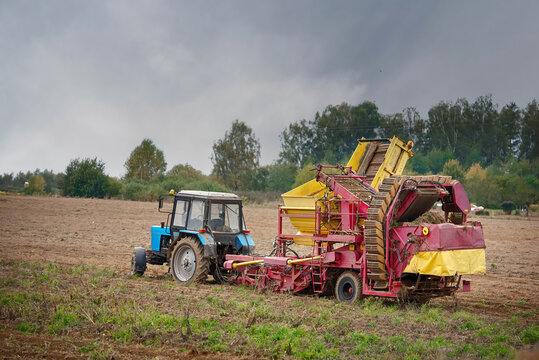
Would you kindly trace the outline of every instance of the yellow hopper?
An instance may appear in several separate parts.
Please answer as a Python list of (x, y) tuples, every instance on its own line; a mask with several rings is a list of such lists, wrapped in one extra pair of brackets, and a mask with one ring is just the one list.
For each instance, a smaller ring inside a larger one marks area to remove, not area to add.
[[(377, 188), (384, 178), (402, 173), (408, 159), (413, 156), (411, 149), (412, 143), (406, 143), (397, 137), (390, 139), (378, 139), (370, 140), (360, 139), (356, 148), (346, 166), (350, 167), (360, 175), (364, 175), (371, 186)], [(284, 202), (283, 210), (290, 215), (290, 221), (298, 231), (298, 235), (313, 235), (315, 231), (315, 218), (296, 217), (292, 215), (315, 215), (316, 201), (324, 196), (326, 185), (314, 179), (281, 195)], [(297, 238), (294, 242), (299, 245), (313, 245), (312, 239)]]

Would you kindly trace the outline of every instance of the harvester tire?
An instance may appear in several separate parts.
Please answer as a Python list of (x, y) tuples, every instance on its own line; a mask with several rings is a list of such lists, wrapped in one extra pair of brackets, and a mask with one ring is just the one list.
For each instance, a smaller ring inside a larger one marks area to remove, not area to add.
[(203, 247), (199, 240), (192, 237), (185, 237), (177, 243), (173, 251), (170, 261), (172, 275), (176, 281), (182, 284), (187, 285), (193, 282), (204, 282), (207, 278), (209, 272), (210, 264), (209, 259), (203, 257)]
[(146, 269), (146, 251), (144, 248), (140, 247), (135, 247), (133, 257), (132, 255), (131, 268), (130, 275), (134, 276), (135, 275), (142, 276), (144, 273)]
[(353, 271), (344, 271), (338, 278), (335, 284), (335, 296), (338, 300), (342, 302), (353, 303), (359, 300), (362, 296), (362, 282), (360, 278), (358, 273)]

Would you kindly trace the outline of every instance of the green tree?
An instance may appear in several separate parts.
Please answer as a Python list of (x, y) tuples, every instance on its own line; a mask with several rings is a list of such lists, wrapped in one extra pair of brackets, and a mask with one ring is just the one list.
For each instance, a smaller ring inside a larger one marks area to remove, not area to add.
[(268, 171), (267, 180), (266, 190), (285, 192), (291, 189), (295, 181), (295, 177), (297, 172), (297, 167), (292, 164), (275, 164), (267, 166)]
[(45, 190), (46, 186), (46, 182), (44, 178), (41, 174), (36, 174), (38, 175), (35, 175), (30, 178), (28, 187), (25, 189), (26, 193), (31, 194), (42, 194)]
[(425, 139), (426, 137), (427, 124), (425, 120), (421, 119), (420, 115), (414, 107), (409, 107), (404, 109), (401, 113), (381, 116), (380, 126), (378, 130), (380, 137), (387, 138), (392, 138), (393, 136), (397, 136), (406, 142), (410, 140), (414, 142), (414, 150), (421, 151), (428, 149)]
[(313, 165), (314, 164), (308, 163), (302, 168), (298, 170), (292, 187), (294, 188), (299, 186), (309, 181), (314, 179), (317, 173), (316, 174), (316, 170)]
[(136, 147), (131, 153), (124, 165), (127, 171), (125, 178), (130, 179), (148, 181), (164, 173), (167, 165), (164, 158), (163, 152), (156, 147), (151, 139), (144, 139), (139, 146)]
[(469, 104), (466, 99), (459, 99), (455, 102), (446, 102), (442, 101), (431, 108), (428, 112), (429, 121), (428, 122), (428, 136), (432, 149), (446, 149), (454, 153), (459, 149), (459, 140), (462, 139), (464, 127), (465, 111), (469, 108)]
[(260, 144), (251, 128), (238, 120), (234, 120), (231, 130), (226, 132), (224, 138), (218, 140), (213, 146), (213, 154), (211, 160), (213, 164), (213, 174), (219, 178), (225, 185), (235, 190), (242, 188), (247, 188), (253, 175), (253, 170), (257, 169), (259, 165), (260, 151)]
[(284, 163), (292, 163), (301, 168), (309, 162), (319, 163), (324, 162), (333, 164), (349, 157), (357, 146), (357, 139), (364, 138), (376, 138), (376, 132), (380, 124), (381, 118), (377, 107), (374, 103), (366, 101), (355, 106), (345, 103), (338, 105), (328, 105), (321, 113), (317, 112), (311, 121), (302, 120), (289, 126), (281, 135), (281, 146), (280, 161)]
[(486, 186), (487, 180), (487, 173), (485, 169), (481, 167), (480, 163), (475, 163), (468, 169), (465, 175), (465, 183), (466, 191), (468, 195), (470, 200), (479, 204), (486, 205), (487, 201), (487, 195), (488, 191)]
[(520, 158), (524, 158), (532, 161), (539, 156), (539, 149), (538, 145), (539, 141), (539, 109), (536, 99), (529, 103), (523, 113), (522, 122), (521, 142), (520, 147)]
[(464, 169), (460, 163), (457, 159), (451, 159), (446, 162), (443, 167), (442, 174), (445, 175), (452, 176), (452, 178), (458, 180), (462, 182), (464, 179), (465, 173)]
[(500, 147), (496, 140), (500, 137), (501, 129), (499, 125), (498, 113), (496, 109), (497, 105), (493, 103), (491, 95), (479, 96), (470, 106), (469, 111), (469, 118), (465, 118), (466, 124), (466, 131), (460, 132), (463, 136), (462, 140), (467, 139), (467, 135), (472, 134), (474, 135), (470, 142), (459, 141), (459, 154), (468, 147), (473, 146), (479, 146), (483, 164), (488, 165), (492, 164), (494, 160), (499, 159)]
[(195, 168), (188, 164), (178, 164), (168, 171), (166, 175), (168, 176), (172, 176), (181, 178), (185, 180), (191, 180), (202, 181), (208, 178), (199, 170)]
[(106, 192), (107, 196), (112, 197), (119, 197), (121, 194), (123, 190), (124, 184), (119, 180), (113, 177), (107, 177), (108, 179), (108, 183), (106, 188)]
[(62, 180), (62, 191), (65, 196), (86, 197), (104, 198), (107, 193), (107, 189), (109, 185), (108, 177), (104, 173), (104, 168), (105, 164), (102, 161), (95, 159), (85, 159), (81, 160), (77, 159), (72, 160), (68, 166), (67, 166), (65, 174)]
[(499, 122), (498, 129), (497, 140), (496, 142), (499, 148), (499, 158), (501, 161), (505, 161), (512, 157), (516, 157), (519, 143), (522, 124), (520, 110), (514, 102), (512, 102), (503, 107), (499, 114), (498, 121)]
[(453, 153), (447, 150), (433, 150), (427, 154), (427, 160), (429, 167), (430, 172), (434, 173), (438, 173), (442, 171), (444, 166), (447, 161), (454, 158)]
[(313, 132), (307, 121), (304, 119), (298, 122), (290, 124), (280, 135), (281, 149), (279, 156), (281, 162), (286, 163), (294, 164), (298, 167), (302, 167), (307, 162), (311, 152), (310, 147), (311, 143), (313, 140)]

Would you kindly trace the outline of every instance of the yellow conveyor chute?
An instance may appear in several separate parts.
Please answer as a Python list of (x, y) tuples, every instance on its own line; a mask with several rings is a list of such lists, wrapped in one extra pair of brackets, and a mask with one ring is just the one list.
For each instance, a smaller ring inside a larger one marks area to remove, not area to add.
[[(413, 156), (410, 146), (402, 140), (397, 137), (391, 139), (381, 140), (369, 140), (361, 139), (346, 166), (351, 168), (355, 171), (360, 170), (359, 176), (364, 172), (368, 176), (372, 177), (371, 186), (377, 189), (380, 183), (388, 176), (402, 174), (405, 166), (408, 159)], [(288, 215), (293, 226), (298, 230), (298, 234), (311, 235), (315, 233), (315, 221), (314, 217), (317, 199), (321, 198), (326, 190), (326, 185), (314, 179), (293, 189), (286, 193), (282, 194), (284, 205), (282, 208)], [(312, 239), (306, 239), (296, 238), (294, 242), (299, 245), (313, 245)], [(313, 215), (313, 218), (297, 217), (292, 215)], [(386, 149), (384, 153), (380, 153), (381, 149)]]

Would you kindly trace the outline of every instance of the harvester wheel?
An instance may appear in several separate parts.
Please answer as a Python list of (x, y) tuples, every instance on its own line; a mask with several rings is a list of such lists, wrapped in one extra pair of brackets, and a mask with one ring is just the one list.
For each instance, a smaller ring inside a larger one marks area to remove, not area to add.
[(202, 282), (206, 280), (209, 270), (210, 260), (203, 257), (203, 246), (198, 240), (192, 237), (187, 237), (180, 240), (175, 247), (171, 257), (171, 268), (174, 279), (181, 284), (189, 284), (192, 282)]
[(354, 303), (361, 298), (362, 292), (362, 286), (361, 280), (357, 272), (349, 271), (344, 271), (338, 278), (335, 284), (335, 295), (338, 300), (342, 302)]
[(131, 268), (130, 275), (135, 275), (142, 276), (144, 273), (146, 269), (146, 251), (144, 248), (140, 247), (135, 247), (133, 257), (132, 255)]

